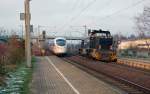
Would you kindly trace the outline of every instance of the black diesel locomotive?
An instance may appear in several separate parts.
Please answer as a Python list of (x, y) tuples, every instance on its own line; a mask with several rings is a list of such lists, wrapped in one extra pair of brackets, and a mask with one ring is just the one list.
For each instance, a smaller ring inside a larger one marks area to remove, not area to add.
[(88, 33), (89, 37), (81, 42), (81, 48), (79, 50), (79, 54), (84, 55), (90, 56), (91, 57), (97, 60), (106, 61), (112, 62), (116, 62), (117, 60), (117, 55), (114, 40), (113, 42), (113, 37), (111, 35), (109, 31), (104, 31), (100, 29), (101, 30), (88, 30)]

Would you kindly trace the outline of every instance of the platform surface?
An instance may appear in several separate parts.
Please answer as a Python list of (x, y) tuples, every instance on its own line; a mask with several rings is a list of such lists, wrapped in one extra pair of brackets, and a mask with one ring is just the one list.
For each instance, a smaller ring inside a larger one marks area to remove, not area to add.
[(70, 64), (55, 56), (50, 56), (48, 57), (38, 57), (38, 62), (36, 62), (34, 71), (33, 75), (33, 79), (31, 85), (31, 93), (34, 94), (123, 94), (123, 92), (121, 90), (114, 88), (110, 85), (96, 78), (71, 64)]

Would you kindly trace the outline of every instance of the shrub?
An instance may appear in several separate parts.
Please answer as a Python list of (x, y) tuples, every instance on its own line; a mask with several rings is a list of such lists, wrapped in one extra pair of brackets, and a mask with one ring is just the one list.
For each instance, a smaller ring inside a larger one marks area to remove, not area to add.
[(7, 44), (1, 43), (0, 46), (0, 74), (5, 74), (5, 65), (7, 64), (5, 64), (7, 60), (7, 55), (6, 57), (7, 49)]
[(9, 59), (8, 63), (11, 64), (16, 64), (22, 62), (24, 59), (24, 52), (23, 41), (18, 40), (14, 38), (13, 38), (9, 40), (8, 43), (9, 47), (8, 45), (8, 49), (7, 53), (8, 51), (7, 55)]
[(17, 65), (17, 64), (22, 62), (24, 59), (24, 52), (25, 54), (24, 47), (24, 41), (22, 40), (18, 40), (17, 38), (13, 37), (9, 39), (8, 42), (9, 43), (1, 43), (0, 46), (0, 74), (5, 74), (6, 72), (6, 70), (10, 70), (5, 68), (8, 68), (5, 66), (12, 65)]

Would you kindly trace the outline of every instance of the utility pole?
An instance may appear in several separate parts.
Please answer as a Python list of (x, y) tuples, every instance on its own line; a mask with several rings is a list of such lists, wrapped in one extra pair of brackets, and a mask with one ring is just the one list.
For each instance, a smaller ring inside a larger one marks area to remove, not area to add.
[(30, 67), (28, 68), (32, 67), (31, 64), (31, 45), (30, 32), (30, 17), (31, 19), (30, 15), (31, 17), (30, 12), (30, 0), (25, 0), (24, 5), (25, 3), (25, 32), (26, 30), (25, 35), (25, 47), (26, 51), (25, 49), (26, 53), (26, 57), (27, 67)]

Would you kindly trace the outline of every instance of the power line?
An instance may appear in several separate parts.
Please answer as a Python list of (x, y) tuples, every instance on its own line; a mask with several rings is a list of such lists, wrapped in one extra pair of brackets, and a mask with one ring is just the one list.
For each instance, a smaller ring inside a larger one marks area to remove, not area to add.
[[(71, 21), (73, 21), (80, 17), (84, 12), (96, 2), (96, 0), (94, 0), (94, 1), (90, 3), (77, 15), (73, 18), (72, 19)], [(108, 3), (111, 3), (109, 2), (113, 0), (107, 0), (106, 4), (104, 5), (105, 7), (107, 3), (108, 6)], [(104, 7), (102, 8), (101, 9), (101, 10), (105, 8)]]
[(87, 4), (77, 15), (72, 17), (69, 21), (65, 23), (62, 27), (64, 27), (69, 23), (76, 19), (78, 17), (87, 9), (93, 4), (97, 1), (95, 0), (93, 0)]
[[(76, 0), (76, 3), (75, 1), (71, 9), (73, 11), (75, 11), (78, 5), (80, 5), (80, 4), (82, 0)], [(60, 26), (60, 30), (61, 29), (65, 26), (66, 22), (66, 20), (64, 21), (65, 23), (64, 24)], [(69, 16), (65, 17), (71, 19), (71, 17)], [(57, 31), (57, 33), (58, 33), (58, 32)]]
[(142, 0), (138, 1), (134, 3), (127, 7), (121, 9), (111, 14), (100, 18), (101, 19), (103, 20), (110, 17), (114, 15), (116, 15), (122, 12), (134, 7), (140, 4), (144, 1), (147, 1), (145, 0)]
[(74, 2), (74, 4), (72, 8), (71, 9), (71, 10), (75, 10), (80, 2), (78, 2), (81, 0), (77, 1), (79, 0), (76, 0), (76, 2)]
[[(87, 4), (87, 6), (82, 9), (77, 15), (72, 17), (69, 21), (70, 22), (67, 22), (63, 25), (64, 29), (67, 24), (72, 22), (82, 15), (82, 13), (86, 10), (91, 6), (93, 5), (91, 4), (93, 4), (97, 1), (95, 0), (91, 1), (91, 2)], [(129, 6), (119, 10), (111, 14), (104, 17), (99, 18), (102, 19), (104, 19), (112, 16), (120, 13), (124, 11), (125, 10), (127, 10), (131, 8), (136, 6), (146, 0), (141, 0), (139, 1), (138, 1), (134, 3)], [(110, 2), (110, 0), (107, 1)]]
[(75, 16), (71, 18), (73, 19), (69, 20), (72, 21), (79, 17), (82, 13), (86, 10), (96, 2), (96, 0), (92, 0), (94, 1), (89, 2), (86, 7), (85, 7), (79, 12), (80, 13)]
[[(95, 0), (91, 1), (91, 2), (87, 4), (87, 6), (82, 9), (78, 14), (70, 19), (69, 23), (73, 22), (74, 21), (78, 18), (90, 7), (97, 1)], [(105, 7), (101, 8), (101, 10), (105, 8), (106, 4), (108, 7), (108, 3), (109, 5), (112, 0), (107, 0), (103, 6)], [(67, 26), (67, 23), (64, 25)]]

